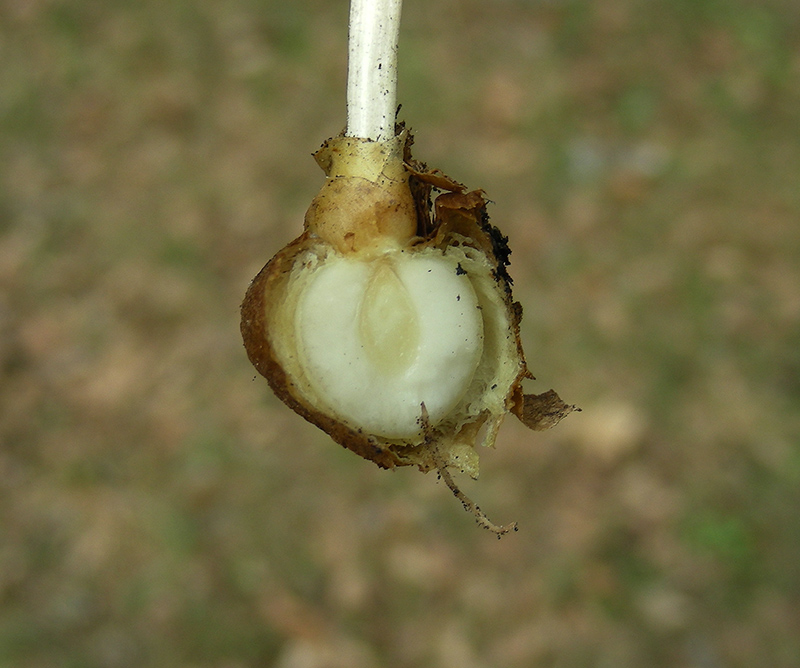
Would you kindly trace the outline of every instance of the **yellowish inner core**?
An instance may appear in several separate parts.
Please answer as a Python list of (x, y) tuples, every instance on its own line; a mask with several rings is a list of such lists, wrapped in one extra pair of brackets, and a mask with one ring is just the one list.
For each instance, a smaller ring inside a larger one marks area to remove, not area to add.
[(386, 375), (398, 375), (407, 370), (415, 361), (419, 352), (420, 340), (420, 327), (417, 312), (406, 288), (388, 261), (380, 261), (377, 265), (371, 275), (358, 312), (358, 325), (364, 352), (378, 371)]

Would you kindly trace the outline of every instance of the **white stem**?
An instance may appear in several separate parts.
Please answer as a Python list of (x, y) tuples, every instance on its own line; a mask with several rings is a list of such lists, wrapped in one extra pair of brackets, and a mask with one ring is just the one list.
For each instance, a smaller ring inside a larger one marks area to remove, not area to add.
[(397, 93), (397, 48), (402, 0), (351, 0), (350, 14), (347, 98), (347, 136), (356, 137), (379, 141), (394, 137)]

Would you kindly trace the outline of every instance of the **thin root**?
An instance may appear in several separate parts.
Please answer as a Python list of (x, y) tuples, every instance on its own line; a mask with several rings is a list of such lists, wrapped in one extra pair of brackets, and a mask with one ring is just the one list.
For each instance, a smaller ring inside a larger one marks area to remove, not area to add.
[(498, 525), (492, 522), (480, 508), (465, 494), (460, 489), (456, 484), (447, 468), (445, 463), (437, 447), (435, 445), (432, 449), (434, 462), (440, 477), (467, 511), (473, 514), (477, 523), (482, 527), (496, 534), (499, 538), (508, 533), (518, 530), (517, 523), (513, 522), (505, 525)]

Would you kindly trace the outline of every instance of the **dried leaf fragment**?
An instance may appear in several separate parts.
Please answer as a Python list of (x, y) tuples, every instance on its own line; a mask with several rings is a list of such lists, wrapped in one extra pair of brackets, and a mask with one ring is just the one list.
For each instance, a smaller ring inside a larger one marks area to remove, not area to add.
[(512, 408), (512, 412), (529, 428), (536, 431), (543, 431), (551, 428), (558, 424), (563, 418), (575, 411), (580, 411), (581, 409), (573, 405), (566, 404), (553, 389), (539, 395), (533, 394), (522, 395), (522, 400), (516, 402)]

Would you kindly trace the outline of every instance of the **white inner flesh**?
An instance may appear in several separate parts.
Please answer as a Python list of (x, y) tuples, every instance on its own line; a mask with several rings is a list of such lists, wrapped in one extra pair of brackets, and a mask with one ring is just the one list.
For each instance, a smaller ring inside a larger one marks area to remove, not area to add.
[(332, 258), (317, 270), (299, 299), (295, 323), (300, 362), (313, 389), (337, 415), (359, 429), (388, 438), (406, 439), (420, 435), (423, 402), (431, 425), (435, 425), (454, 408), (467, 389), (482, 355), (483, 325), (477, 298), (467, 275), (459, 275), (456, 262), (437, 254), (416, 256), (394, 251), (370, 262), (342, 257)]

